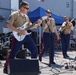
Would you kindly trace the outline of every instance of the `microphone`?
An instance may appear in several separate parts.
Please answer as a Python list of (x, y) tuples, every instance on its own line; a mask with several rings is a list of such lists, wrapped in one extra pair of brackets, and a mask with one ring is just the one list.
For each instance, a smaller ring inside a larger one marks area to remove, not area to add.
[(48, 17), (51, 18), (51, 15)]

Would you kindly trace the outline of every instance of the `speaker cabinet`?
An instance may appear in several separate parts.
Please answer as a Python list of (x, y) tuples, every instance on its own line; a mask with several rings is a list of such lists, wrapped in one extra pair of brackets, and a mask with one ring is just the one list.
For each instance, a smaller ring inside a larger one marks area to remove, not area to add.
[(9, 60), (8, 69), (8, 75), (38, 75), (40, 73), (39, 68), (39, 64), (37, 59), (11, 59)]
[(16, 58), (26, 58), (26, 54), (27, 56), (26, 51), (27, 50), (21, 50), (17, 53)]

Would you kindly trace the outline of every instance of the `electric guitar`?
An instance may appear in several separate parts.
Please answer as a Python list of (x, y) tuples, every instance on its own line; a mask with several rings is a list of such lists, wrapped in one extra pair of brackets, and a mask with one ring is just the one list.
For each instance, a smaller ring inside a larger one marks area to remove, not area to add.
[(28, 28), (27, 26), (28, 22), (24, 23), (21, 27), (17, 27), (18, 30), (25, 30), (25, 33), (27, 34), (23, 35), (19, 35), (19, 33), (15, 31), (13, 31), (13, 34), (15, 38), (19, 41), (21, 41), (27, 36), (25, 35), (30, 35), (31, 33), (32, 32), (28, 33), (27, 30), (28, 30), (32, 27), (34, 26), (32, 25), (31, 24)]

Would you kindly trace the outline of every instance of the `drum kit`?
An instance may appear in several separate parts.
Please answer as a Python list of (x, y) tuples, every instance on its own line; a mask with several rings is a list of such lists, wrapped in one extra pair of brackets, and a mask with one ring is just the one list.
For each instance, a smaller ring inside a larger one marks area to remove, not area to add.
[(8, 52), (8, 51), (10, 48), (10, 44), (11, 40), (12, 32), (10, 32), (6, 34), (5, 33), (1, 33), (0, 36), (0, 60), (2, 60), (6, 59)]

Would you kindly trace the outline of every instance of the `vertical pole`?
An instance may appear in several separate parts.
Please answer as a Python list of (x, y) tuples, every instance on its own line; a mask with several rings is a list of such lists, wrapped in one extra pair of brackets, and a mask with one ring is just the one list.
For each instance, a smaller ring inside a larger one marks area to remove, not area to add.
[(72, 5), (71, 8), (71, 18), (73, 18), (73, 10), (74, 4), (74, 0), (71, 0)]
[[(19, 0), (19, 5), (22, 1), (23, 0)], [(19, 6), (19, 8), (20, 8), (20, 7)]]

